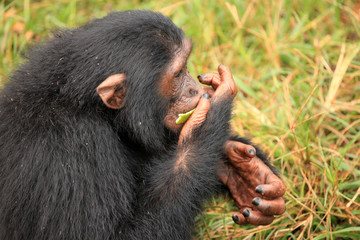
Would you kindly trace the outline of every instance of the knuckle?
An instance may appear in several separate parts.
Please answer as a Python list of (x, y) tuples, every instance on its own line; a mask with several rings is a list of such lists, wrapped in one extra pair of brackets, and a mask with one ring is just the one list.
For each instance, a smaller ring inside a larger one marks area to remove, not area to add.
[(222, 64), (220, 64), (218, 68), (219, 71), (222, 72), (229, 71), (229, 69), (226, 65)]
[(203, 113), (202, 113), (198, 115), (193, 119), (191, 121), (192, 125), (196, 125), (195, 126), (199, 125), (205, 120), (206, 116), (206, 112), (205, 114)]
[(280, 208), (278, 215), (279, 215), (283, 214), (286, 210), (286, 206), (284, 206), (286, 205), (282, 206), (282, 208)]
[(237, 95), (238, 91), (236, 85), (233, 90), (233, 94), (234, 96)]
[(286, 188), (283, 182), (281, 180), (280, 182), (277, 193), (281, 196), (283, 196), (285, 194)]

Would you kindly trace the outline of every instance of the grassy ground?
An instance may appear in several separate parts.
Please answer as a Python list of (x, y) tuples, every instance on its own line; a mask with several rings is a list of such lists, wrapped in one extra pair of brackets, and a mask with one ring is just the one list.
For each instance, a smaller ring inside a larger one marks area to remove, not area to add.
[(277, 0), (216, 0), (170, 1), (166, 0), (138, 1), (93, 0), (87, 1), (66, 0), (58, 1), (2, 1), (0, 5), (0, 90), (7, 81), (6, 75), (21, 62), (21, 54), (27, 45), (45, 38), (52, 29), (78, 26), (95, 17), (101, 17), (110, 11), (143, 8), (159, 11), (171, 17), (192, 39), (195, 44), (189, 63), (190, 72), (194, 75), (216, 70), (218, 64), (223, 63), (231, 67), (240, 90), (234, 109), (233, 128), (239, 134), (251, 137), (272, 155), (273, 162), (280, 170), (288, 189), (286, 195), (287, 211), (270, 226), (256, 227), (251, 226), (239, 227), (233, 224), (231, 217), (232, 211), (236, 210), (227, 198), (216, 198), (208, 203), (202, 215), (198, 216), (196, 230), (198, 239), (241, 239), (360, 239), (360, 60), (359, 56), (360, 16), (360, 2), (345, 0)]

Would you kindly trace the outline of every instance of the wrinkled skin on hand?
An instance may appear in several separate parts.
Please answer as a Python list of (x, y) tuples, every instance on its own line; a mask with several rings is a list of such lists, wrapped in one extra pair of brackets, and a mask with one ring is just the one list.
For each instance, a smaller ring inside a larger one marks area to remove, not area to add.
[(234, 222), (240, 225), (248, 224), (257, 225), (266, 225), (271, 223), (274, 219), (274, 215), (279, 215), (285, 212), (286, 208), (285, 203), (282, 197), (285, 192), (285, 186), (281, 180), (275, 175), (267, 165), (256, 156), (255, 150), (252, 146), (239, 142), (230, 140), (226, 142), (225, 150), (229, 161), (228, 163), (221, 162), (218, 171), (218, 175), (221, 180), (229, 189), (241, 213), (234, 213), (233, 218)]

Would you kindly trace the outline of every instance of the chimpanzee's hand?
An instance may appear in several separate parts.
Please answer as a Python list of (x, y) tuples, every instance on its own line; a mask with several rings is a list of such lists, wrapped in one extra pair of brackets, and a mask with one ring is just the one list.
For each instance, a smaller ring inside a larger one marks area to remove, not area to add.
[(230, 70), (227, 66), (226, 66), (222, 64), (218, 66), (218, 73), (209, 73), (201, 75), (198, 76), (199, 81), (204, 84), (211, 86), (212, 87), (205, 87), (204, 90), (209, 93), (209, 94), (214, 102), (219, 101), (219, 99), (221, 99), (225, 97), (229, 97), (233, 98), (235, 97), (237, 93), (237, 89)]
[(270, 168), (263, 163), (258, 157), (255, 157), (255, 149), (249, 145), (235, 141), (227, 141), (225, 148), (226, 154), (229, 160), (229, 164), (221, 163), (218, 171), (218, 175), (221, 180), (229, 189), (239, 209), (242, 214), (236, 213), (233, 216), (233, 220), (238, 224), (245, 224), (249, 223), (255, 225), (265, 225), (270, 224), (273, 220), (275, 215), (279, 215), (285, 212), (286, 208), (285, 203), (282, 197), (285, 192), (285, 186), (281, 180), (272, 172)]
[[(199, 102), (194, 112), (187, 121), (184, 125), (181, 131), (179, 138), (179, 146), (185, 138), (190, 137), (194, 129), (202, 124), (206, 118), (207, 113), (210, 109), (210, 105), (221, 101), (225, 99), (234, 99), (237, 93), (237, 89), (230, 70), (227, 66), (221, 64), (218, 68), (218, 73), (210, 73), (201, 75), (198, 77), (201, 82), (207, 85), (210, 85), (209, 90), (205, 91), (206, 92), (202, 98), (200, 98)], [(211, 100), (209, 101), (210, 96)]]

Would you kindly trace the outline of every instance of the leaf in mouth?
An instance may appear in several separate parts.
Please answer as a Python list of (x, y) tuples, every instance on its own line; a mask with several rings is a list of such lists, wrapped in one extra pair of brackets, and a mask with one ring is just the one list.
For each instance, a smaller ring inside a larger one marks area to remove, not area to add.
[(176, 121), (176, 124), (182, 124), (186, 122), (191, 115), (195, 110), (195, 109), (192, 110), (186, 113), (182, 114), (178, 114), (178, 117)]

